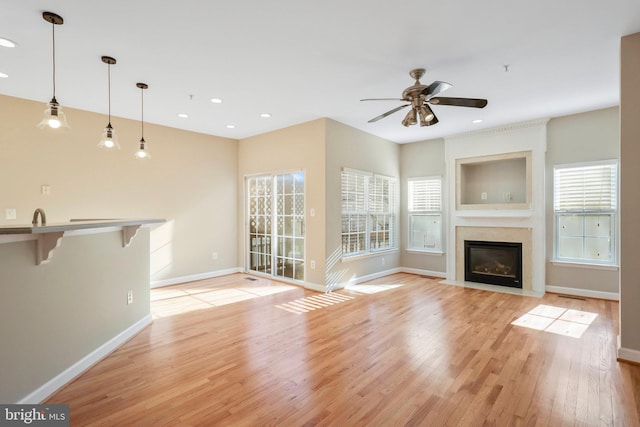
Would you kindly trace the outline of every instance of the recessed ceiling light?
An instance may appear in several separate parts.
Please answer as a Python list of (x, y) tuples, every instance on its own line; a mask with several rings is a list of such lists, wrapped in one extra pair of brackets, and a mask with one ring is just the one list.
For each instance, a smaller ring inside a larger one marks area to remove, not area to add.
[(229, 124), (225, 126), (227, 127), (226, 128), (230, 129), (234, 129), (235, 127), (235, 125)]
[(472, 123), (477, 124), (483, 122), (483, 120), (481, 119), (476, 119), (472, 121)]
[(188, 114), (182, 113), (178, 113), (177, 116), (181, 118), (187, 118), (189, 117)]
[(8, 75), (4, 73), (0, 72), (0, 78), (8, 78)]
[(268, 118), (272, 116), (271, 115), (270, 113), (264, 113), (260, 114), (260, 117), (264, 118)]
[(213, 103), (218, 104), (222, 103), (223, 101), (221, 99), (217, 98), (212, 98), (210, 101)]
[(9, 39), (3, 38), (0, 37), (0, 46), (11, 48), (15, 47), (16, 45), (17, 44), (13, 41)]

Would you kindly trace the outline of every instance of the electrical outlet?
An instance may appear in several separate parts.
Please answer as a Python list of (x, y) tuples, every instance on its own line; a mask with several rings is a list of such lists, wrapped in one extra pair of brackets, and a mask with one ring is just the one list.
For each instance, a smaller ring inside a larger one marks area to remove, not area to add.
[(46, 184), (41, 186), (41, 191), (42, 195), (49, 196), (51, 195), (51, 186)]
[(8, 220), (15, 220), (17, 216), (16, 211), (16, 209), (12, 208), (7, 208), (5, 211), (5, 219)]
[(482, 192), (481, 195), (481, 199), (483, 200), (487, 200), (487, 192)]
[(316, 268), (316, 264), (315, 260), (311, 260), (310, 263), (310, 265), (311, 269), (315, 269)]
[(212, 252), (211, 257), (211, 259), (215, 261), (216, 260), (218, 259), (218, 253), (216, 252)]
[(133, 294), (132, 290), (129, 290), (127, 294), (127, 305), (132, 304), (133, 302)]

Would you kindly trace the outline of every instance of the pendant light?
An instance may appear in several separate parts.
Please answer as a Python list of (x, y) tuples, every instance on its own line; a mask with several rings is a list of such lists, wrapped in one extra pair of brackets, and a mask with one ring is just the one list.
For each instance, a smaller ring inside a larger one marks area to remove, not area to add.
[(108, 65), (108, 123), (104, 130), (104, 131), (98, 144), (98, 148), (111, 149), (121, 149), (116, 135), (111, 124), (111, 96), (110, 98), (111, 91), (110, 87), (111, 80), (110, 71), (111, 65), (116, 64), (116, 59), (108, 56), (101, 56), (101, 61)]
[(144, 90), (148, 88), (148, 85), (144, 83), (137, 83), (136, 86), (141, 89), (141, 137), (140, 141), (139, 150), (135, 154), (136, 159), (147, 159), (151, 157), (145, 149), (145, 145), (146, 141), (144, 139)]
[(44, 20), (52, 24), (52, 54), (53, 52), (52, 59), (53, 95), (51, 101), (47, 104), (42, 121), (36, 126), (40, 128), (49, 127), (55, 129), (60, 128), (65, 129), (69, 129), (66, 117), (61, 107), (58, 103), (55, 96), (56, 83), (55, 52), (55, 26), (64, 24), (63, 18), (56, 14), (51, 12), (43, 12), (42, 16)]

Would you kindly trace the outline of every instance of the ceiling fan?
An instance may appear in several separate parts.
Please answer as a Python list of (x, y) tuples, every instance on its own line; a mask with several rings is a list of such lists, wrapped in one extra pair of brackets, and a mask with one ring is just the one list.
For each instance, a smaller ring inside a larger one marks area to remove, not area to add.
[(453, 86), (448, 83), (440, 81), (435, 81), (429, 85), (422, 85), (419, 80), (425, 73), (425, 69), (420, 68), (410, 71), (410, 76), (415, 79), (415, 83), (404, 90), (402, 94), (402, 98), (374, 98), (362, 99), (361, 101), (383, 100), (404, 101), (409, 103), (400, 106), (384, 113), (368, 121), (368, 123), (373, 123), (394, 113), (406, 107), (411, 106), (411, 108), (401, 123), (406, 127), (417, 123), (417, 116), (420, 120), (420, 126), (431, 126), (439, 122), (429, 105), (444, 105), (483, 108), (487, 105), (487, 99), (465, 98), (439, 97), (435, 96)]

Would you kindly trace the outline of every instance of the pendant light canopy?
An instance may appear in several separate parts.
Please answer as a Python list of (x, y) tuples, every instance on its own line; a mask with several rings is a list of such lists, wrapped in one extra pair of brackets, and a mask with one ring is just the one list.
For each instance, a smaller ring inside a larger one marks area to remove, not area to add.
[(102, 62), (106, 63), (108, 67), (108, 123), (105, 128), (99, 143), (97, 147), (109, 150), (110, 149), (120, 149), (117, 137), (113, 128), (111, 124), (111, 100), (110, 95), (111, 91), (110, 88), (111, 78), (110, 73), (111, 65), (116, 64), (116, 59), (108, 56), (102, 56), (101, 58)]
[(144, 90), (148, 88), (148, 85), (144, 83), (137, 83), (136, 86), (141, 89), (141, 137), (140, 141), (139, 150), (135, 154), (136, 159), (146, 159), (151, 158), (147, 150), (146, 152), (145, 146), (146, 142), (144, 139)]
[(64, 24), (63, 18), (56, 14), (51, 12), (43, 12), (42, 16), (44, 20), (52, 24), (52, 67), (53, 95), (51, 101), (47, 103), (47, 104), (42, 121), (36, 127), (43, 128), (47, 127), (55, 129), (60, 128), (65, 129), (69, 128), (66, 118), (61, 106), (57, 102), (55, 94), (56, 85), (55, 50), (55, 26)]

